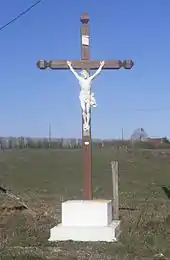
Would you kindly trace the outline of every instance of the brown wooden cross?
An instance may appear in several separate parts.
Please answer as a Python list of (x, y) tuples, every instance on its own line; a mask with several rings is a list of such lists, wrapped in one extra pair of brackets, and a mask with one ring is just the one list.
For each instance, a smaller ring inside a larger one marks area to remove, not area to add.
[[(83, 13), (80, 18), (81, 22), (81, 60), (71, 60), (72, 65), (74, 69), (79, 69), (94, 70), (98, 69), (100, 65), (100, 61), (98, 60), (90, 60), (90, 56), (89, 33), (89, 17), (87, 13)], [(88, 131), (83, 130), (83, 126), (82, 129), (82, 140), (83, 162), (83, 174), (84, 178), (83, 185), (83, 198), (84, 200), (88, 200), (92, 199), (92, 171), (91, 140), (91, 121), (90, 123), (90, 130)], [(37, 63), (38, 68), (43, 69), (49, 68), (51, 69), (58, 70), (69, 69), (68, 65), (67, 64), (67, 60), (53, 60), (47, 61), (43, 60), (39, 60)], [(130, 69), (132, 68), (134, 64), (132, 60), (126, 60), (122, 61), (118, 60), (105, 60), (105, 63), (103, 69), (119, 69), (121, 68)], [(83, 124), (83, 118), (82, 120), (82, 126)]]

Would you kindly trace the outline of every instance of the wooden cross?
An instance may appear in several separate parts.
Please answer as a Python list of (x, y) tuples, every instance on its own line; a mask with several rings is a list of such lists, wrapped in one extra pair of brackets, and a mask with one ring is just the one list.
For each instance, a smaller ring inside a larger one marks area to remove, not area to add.
[[(74, 69), (78, 69), (95, 70), (99, 68), (100, 64), (100, 60), (90, 60), (90, 56), (89, 31), (89, 17), (87, 13), (83, 13), (80, 18), (81, 22), (81, 60), (71, 60), (72, 65)], [(84, 131), (82, 126), (82, 141), (83, 161), (83, 174), (84, 178), (83, 185), (83, 200), (92, 200), (92, 167), (91, 144), (91, 121), (90, 123), (90, 131)], [(38, 68), (43, 69), (49, 68), (58, 70), (69, 69), (67, 64), (67, 60), (53, 60), (47, 61), (43, 60), (39, 60), (37, 63)], [(119, 68), (131, 69), (134, 64), (132, 60), (126, 60), (122, 61), (118, 60), (105, 60), (105, 63), (103, 69), (121, 69)], [(82, 119), (82, 124), (83, 126), (83, 117)]]

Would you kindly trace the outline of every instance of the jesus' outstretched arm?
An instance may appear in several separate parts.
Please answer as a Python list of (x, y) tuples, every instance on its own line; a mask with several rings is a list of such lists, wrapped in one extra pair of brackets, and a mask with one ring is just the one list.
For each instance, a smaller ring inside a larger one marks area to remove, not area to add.
[(68, 65), (71, 71), (79, 81), (80, 77), (77, 72), (76, 72), (72, 66), (71, 62), (69, 61), (67, 61), (67, 65)]
[(100, 62), (100, 66), (96, 72), (91, 76), (90, 77), (91, 81), (92, 80), (98, 75), (99, 75), (105, 63), (106, 62), (102, 61)]

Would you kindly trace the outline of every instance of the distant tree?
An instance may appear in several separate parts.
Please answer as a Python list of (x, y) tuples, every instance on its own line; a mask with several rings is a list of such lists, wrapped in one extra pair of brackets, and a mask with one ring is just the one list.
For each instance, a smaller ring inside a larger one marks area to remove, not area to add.
[(8, 149), (12, 149), (13, 148), (13, 144), (11, 136), (8, 141), (9, 142)]
[(165, 143), (169, 144), (170, 143), (167, 137), (163, 137), (162, 140), (163, 143)]
[(22, 149), (25, 148), (25, 142), (24, 137), (20, 137), (18, 141), (18, 148)]
[(50, 147), (50, 143), (48, 139), (46, 138), (45, 137), (42, 141), (42, 147), (46, 149)]

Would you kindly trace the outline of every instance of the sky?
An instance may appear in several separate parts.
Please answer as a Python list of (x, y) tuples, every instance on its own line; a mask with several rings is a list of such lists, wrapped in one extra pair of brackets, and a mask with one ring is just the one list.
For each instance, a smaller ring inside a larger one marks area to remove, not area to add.
[[(80, 16), (82, 12), (88, 12), (90, 17), (90, 29), (91, 59), (103, 60), (108, 59), (131, 59), (136, 63), (132, 70), (121, 70), (103, 71), (93, 83), (92, 89), (95, 93), (98, 106), (92, 110), (92, 137), (97, 138), (121, 138), (121, 132), (123, 127), (124, 138), (129, 138), (135, 128), (143, 127), (148, 135), (154, 137), (165, 136), (170, 137), (170, 123), (169, 119), (170, 113), (170, 45), (170, 0), (161, 1), (147, 0), (140, 1), (132, 0), (87, 0), (83, 1), (73, 0), (43, 0), (39, 5), (0, 32), (0, 109), (1, 113), (0, 136), (20, 136), (47, 137), (50, 123), (53, 137), (81, 137), (81, 113), (79, 101), (79, 83), (70, 71), (39, 70), (36, 66), (37, 60), (42, 59), (80, 59)], [(37, 0), (0, 0), (0, 26), (2, 26), (31, 5)]]

